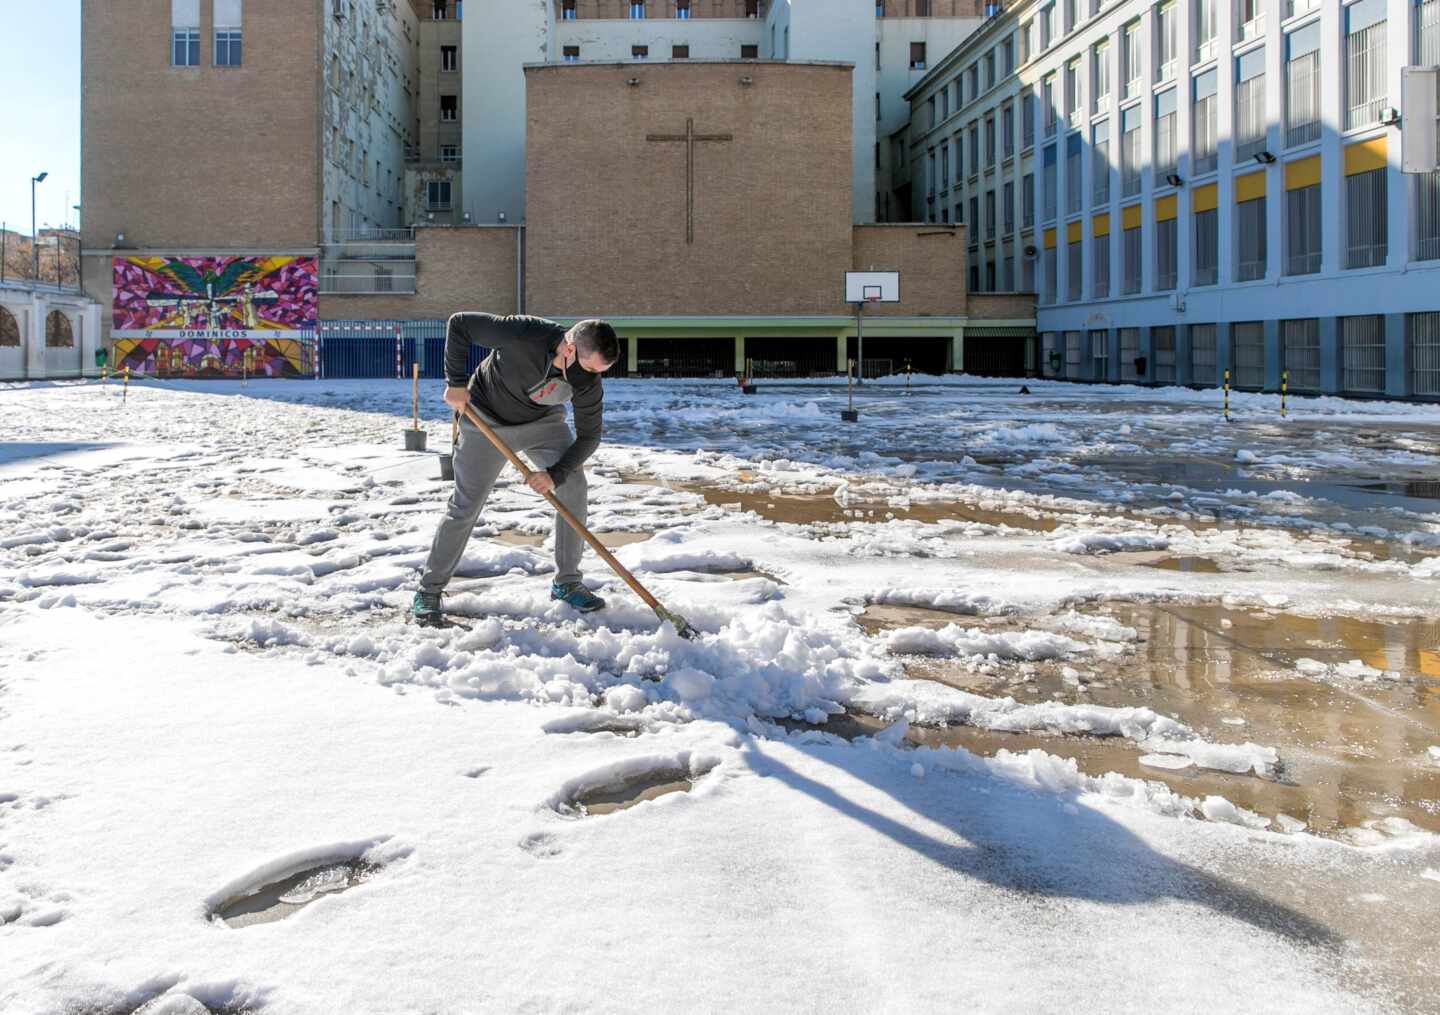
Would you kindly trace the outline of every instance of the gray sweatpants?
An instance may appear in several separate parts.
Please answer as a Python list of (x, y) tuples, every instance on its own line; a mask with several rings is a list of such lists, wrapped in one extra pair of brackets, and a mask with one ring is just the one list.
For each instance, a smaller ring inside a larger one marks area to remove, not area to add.
[[(455, 487), (433, 541), (421, 580), (422, 591), (441, 593), (459, 564), (474, 526), (501, 471), (509, 462), (469, 420), (462, 417), (454, 462)], [(525, 454), (536, 468), (545, 469), (559, 460), (574, 440), (562, 408), (558, 408), (534, 423), (510, 426), (498, 425), (491, 426), (513, 451)], [(557, 513), (555, 519), (555, 582), (566, 583), (580, 581), (579, 565), (583, 547), (582, 538)], [(554, 491), (561, 503), (583, 523), (587, 517), (587, 483), (583, 467), (575, 469)]]

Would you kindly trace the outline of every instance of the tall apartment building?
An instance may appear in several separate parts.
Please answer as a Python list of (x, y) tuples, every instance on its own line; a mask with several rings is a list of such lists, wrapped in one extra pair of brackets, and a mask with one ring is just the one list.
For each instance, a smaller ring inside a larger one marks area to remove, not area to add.
[(1229, 373), (1238, 387), (1373, 395), (1440, 398), (1440, 178), (1399, 172), (1401, 66), (1440, 63), (1440, 0), (1161, 0), (1024, 0), (991, 20), (939, 63), (910, 92), (910, 198), (915, 215), (933, 222), (964, 222), (968, 233), (972, 291), (1039, 290), (1038, 322), (1047, 374), (1066, 378), (1214, 385)]
[(463, 121), (468, 151), (465, 164), (466, 208), (476, 222), (521, 221), (525, 213), (525, 65), (565, 62), (624, 63), (719, 60), (841, 61), (853, 64), (852, 96), (853, 146), (851, 159), (853, 221), (862, 222), (905, 217), (886, 215), (889, 136), (909, 117), (902, 94), (925, 74), (929, 60), (952, 49), (980, 24), (979, 0), (494, 0), (483, 17), (463, 21), (464, 47), (470, 58), (464, 85)]

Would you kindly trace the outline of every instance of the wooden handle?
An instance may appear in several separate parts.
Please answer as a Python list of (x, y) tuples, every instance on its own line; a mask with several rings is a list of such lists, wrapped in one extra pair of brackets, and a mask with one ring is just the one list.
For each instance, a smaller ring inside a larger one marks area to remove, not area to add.
[[(543, 495), (559, 514), (591, 547), (606, 563), (651, 609), (660, 613), (664, 608), (613, 555), (587, 527), (576, 518), (551, 491)], [(468, 403), (462, 411), (467, 419), (481, 431), (486, 437), (522, 475), (528, 481), (534, 473), (505, 443), (494, 430), (476, 414)]]

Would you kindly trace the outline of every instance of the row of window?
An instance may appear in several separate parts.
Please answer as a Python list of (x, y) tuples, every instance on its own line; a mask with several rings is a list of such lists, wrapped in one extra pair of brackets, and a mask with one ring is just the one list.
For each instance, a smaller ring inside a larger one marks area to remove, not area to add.
[[(563, 45), (562, 50), (562, 58), (564, 62), (579, 62), (581, 58), (581, 47), (577, 45)], [(690, 45), (672, 45), (671, 59), (675, 60), (690, 59)], [(740, 59), (758, 59), (758, 46), (753, 44), (741, 44)], [(648, 59), (650, 54), (648, 45), (632, 45), (631, 50), (632, 59), (641, 60)]]
[[(1346, 9), (1347, 28), (1342, 50), (1344, 129), (1351, 130), (1377, 124), (1388, 101), (1385, 76), (1387, 50), (1383, 0), (1360, 0)], [(1322, 79), (1319, 21), (1311, 21), (1286, 33), (1282, 148), (1298, 148), (1319, 140)], [(1236, 162), (1258, 156), (1266, 151), (1268, 123), (1265, 99), (1265, 54), (1263, 48), (1244, 53), (1235, 60), (1233, 131)], [(1218, 70), (1212, 67), (1193, 75), (1190, 84), (1191, 119), (1190, 174), (1201, 177), (1217, 169), (1218, 136), (1217, 115)], [(1076, 126), (1080, 118), (1080, 58), (1067, 62), (1059, 81), (1053, 73), (1040, 82), (1043, 136), (1054, 137), (1061, 125)], [(1152, 99), (1153, 144), (1152, 161), (1157, 181), (1173, 176), (1178, 169), (1178, 88), (1157, 92)], [(1120, 161), (1122, 196), (1133, 196), (1141, 192), (1141, 130), (1145, 109), (1137, 103), (1120, 110)], [(981, 170), (981, 138), (986, 169), (996, 164), (994, 111), (969, 123), (969, 176), (976, 176)], [(1418, 48), (1423, 56), (1440, 60), (1440, 0), (1428, 0), (1417, 7)], [(1092, 55), (1092, 115), (1103, 115), (1109, 104), (1107, 43), (1101, 42)], [(1091, 144), (1098, 162), (1109, 157), (1110, 123), (1103, 120), (1091, 124)], [(1014, 155), (1013, 104), (1007, 103), (1000, 109), (1003, 159)], [(1022, 148), (1033, 143), (1035, 133), (1033, 96), (1027, 93), (1022, 100)], [(954, 134), (956, 184), (962, 179), (965, 131)], [(1096, 173), (1093, 204), (1108, 202), (1109, 175)], [(1070, 211), (1079, 211), (1078, 174), (1069, 175), (1076, 193)], [(950, 173), (942, 171), (937, 182), (941, 191), (950, 185)], [(1077, 134), (1067, 140), (1067, 150), (1079, 155)], [(949, 141), (942, 143), (942, 169), (948, 162)], [(929, 192), (935, 194), (937, 181), (932, 171)]]
[[(1321, 320), (1315, 317), (1274, 321), (1278, 340), (1275, 362), (1267, 364), (1266, 325), (1262, 320), (1229, 323), (1229, 363), (1222, 369), (1217, 323), (1151, 326), (1148, 356), (1142, 355), (1142, 328), (1119, 328), (1113, 338), (1108, 330), (1045, 332), (1040, 337), (1045, 376), (1079, 380), (1103, 380), (1176, 382), (1184, 364), (1188, 383), (1215, 387), (1227, 382), (1240, 389), (1266, 389), (1268, 364), (1292, 391), (1322, 391)], [(1418, 397), (1440, 398), (1440, 311), (1405, 314), (1402, 335), (1388, 335), (1386, 317), (1377, 314), (1335, 318), (1337, 346), (1336, 378), (1340, 391), (1350, 394), (1381, 394), (1387, 392), (1387, 343), (1404, 342), (1405, 390)], [(1118, 363), (1110, 364), (1112, 343), (1118, 354)]]
[[(628, 5), (630, 19), (639, 20), (645, 19), (649, 16), (650, 6), (645, 0), (632, 0)], [(690, 19), (692, 12), (693, 0), (673, 0), (674, 6), (673, 17), (677, 19)], [(562, 0), (561, 9), (561, 20), (574, 20), (578, 17), (576, 0)], [(760, 11), (760, 0), (746, 0), (744, 7), (744, 16), (748, 18), (758, 18)]]
[[(212, 59), (213, 67), (236, 67), (242, 65), (242, 31), (237, 28), (216, 28), (214, 32)], [(200, 67), (200, 32), (198, 28), (174, 28), (172, 32), (172, 67)]]

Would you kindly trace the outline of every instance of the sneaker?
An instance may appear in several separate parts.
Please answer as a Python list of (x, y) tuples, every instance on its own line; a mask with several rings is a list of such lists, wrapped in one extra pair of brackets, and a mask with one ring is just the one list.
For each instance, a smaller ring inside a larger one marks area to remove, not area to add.
[(552, 583), (551, 592), (551, 599), (564, 602), (583, 613), (593, 612), (605, 607), (605, 601), (593, 593), (580, 582), (565, 583)]
[(441, 606), (441, 594), (437, 592), (429, 592), (421, 590), (416, 593), (412, 602), (411, 615), (417, 621), (422, 623), (439, 621), (443, 616)]

